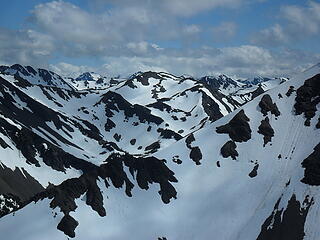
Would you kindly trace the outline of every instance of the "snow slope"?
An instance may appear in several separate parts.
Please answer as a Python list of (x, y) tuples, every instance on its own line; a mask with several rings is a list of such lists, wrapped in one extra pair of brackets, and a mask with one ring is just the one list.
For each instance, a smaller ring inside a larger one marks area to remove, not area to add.
[[(77, 239), (212, 239), (213, 235), (217, 239), (320, 239), (319, 222), (319, 186), (317, 165), (313, 164), (313, 154), (319, 154), (315, 148), (320, 141), (319, 128), (319, 75), (311, 82), (304, 82), (320, 72), (320, 68), (316, 66), (303, 73), (255, 98), (238, 109), (229, 97), (206, 87), (192, 79), (175, 77), (169, 74), (148, 72), (138, 75), (105, 91), (96, 90), (81, 92), (63, 90), (57, 91), (51, 88), (31, 85), (22, 87), (9, 77), (1, 74), (3, 88), (0, 94), (1, 146), (1, 163), (13, 171), (15, 167), (23, 168), (30, 174), (26, 178), (32, 181), (31, 176), (47, 189), (31, 195), (29, 201), (20, 203), (24, 208), (18, 207), (15, 213), (8, 214), (11, 210), (1, 218), (0, 232), (9, 239), (42, 239), (50, 233), (50, 239), (64, 239), (64, 233)], [(35, 106), (51, 114), (48, 120), (36, 112), (33, 101), (40, 103)], [(35, 125), (23, 118), (28, 111), (37, 116)], [(171, 114), (180, 114), (178, 120), (170, 119)], [(30, 222), (30, 216), (36, 216), (39, 221)], [(42, 167), (34, 165), (33, 156)], [(114, 138), (115, 134), (121, 135), (119, 142)], [(158, 129), (172, 130), (165, 134)], [(51, 153), (51, 149), (57, 151), (57, 156)], [(17, 224), (24, 226), (15, 231)], [(30, 99), (22, 94), (29, 92)], [(130, 143), (134, 136), (136, 140), (135, 144)], [(21, 196), (26, 193), (16, 190)], [(23, 147), (25, 142), (31, 149)], [(47, 181), (57, 185), (52, 187)], [(136, 145), (144, 146), (139, 150)], [(48, 168), (48, 173), (41, 170)], [(309, 155), (311, 160), (305, 161)], [(149, 143), (153, 146), (147, 149)]]

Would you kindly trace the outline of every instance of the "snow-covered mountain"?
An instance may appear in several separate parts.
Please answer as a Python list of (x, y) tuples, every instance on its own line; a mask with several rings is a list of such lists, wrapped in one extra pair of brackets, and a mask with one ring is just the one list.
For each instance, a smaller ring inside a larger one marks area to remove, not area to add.
[(3, 75), (14, 76), (15, 80), (20, 82), (20, 84), (24, 84), (29, 85), (29, 84), (45, 86), (57, 87), (65, 89), (71, 90), (72, 88), (62, 77), (55, 73), (54, 72), (43, 69), (34, 69), (33, 67), (29, 66), (22, 66), (18, 64), (15, 64), (11, 66), (0, 66), (0, 73)]
[(220, 75), (218, 76), (206, 76), (199, 79), (199, 81), (207, 85), (208, 88), (217, 90), (222, 93), (229, 96), (242, 105), (250, 101), (264, 92), (277, 86), (289, 80), (290, 79), (282, 77), (276, 78), (257, 77), (245, 79), (233, 79), (225, 75)]
[[(319, 196), (320, 174), (319, 166), (320, 118), (320, 68), (316, 66), (287, 81), (264, 81), (245, 89), (245, 82), (226, 89), (221, 77), (221, 85), (213, 89), (208, 82), (196, 80), (190, 77), (179, 77), (166, 73), (149, 72), (139, 73), (105, 88), (77, 90), (62, 79), (67, 84), (60, 87), (43, 79), (36, 83), (29, 79), (29, 75), (8, 71), (2, 67), (0, 77), (0, 205), (0, 233), (8, 239), (62, 239), (66, 239), (66, 235), (76, 239), (198, 239), (257, 239), (320, 239), (320, 233), (318, 229), (320, 200)], [(236, 99), (240, 94), (252, 94), (244, 100)], [(260, 87), (263, 91), (252, 93)]]
[(85, 72), (74, 79), (74, 78), (67, 78), (67, 81), (78, 90), (93, 89), (104, 89), (117, 84), (123, 80), (119, 79), (109, 78), (93, 72)]

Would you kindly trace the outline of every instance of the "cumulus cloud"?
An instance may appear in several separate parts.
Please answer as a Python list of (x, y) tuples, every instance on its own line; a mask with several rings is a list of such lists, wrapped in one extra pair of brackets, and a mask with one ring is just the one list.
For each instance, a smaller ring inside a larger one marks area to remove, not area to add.
[(17, 62), (25, 64), (37, 64), (45, 62), (49, 59), (52, 52), (55, 48), (53, 43), (53, 39), (49, 36), (32, 30), (23, 30), (19, 31), (0, 28), (0, 57), (1, 61), (11, 64)]
[(320, 33), (320, 3), (309, 1), (306, 7), (303, 7), (295, 5), (289, 5), (282, 7), (279, 16), (283, 21), (282, 25), (278, 23), (268, 28), (264, 29), (257, 33), (252, 37), (252, 43), (268, 46), (277, 46), (281, 45), (286, 44), (291, 41), (291, 42), (304, 39), (310, 37), (319, 37)]
[(49, 67), (49, 69), (62, 76), (74, 77), (78, 77), (81, 74), (85, 72), (90, 72), (97, 71), (97, 69), (95, 68), (83, 65), (79, 65), (81, 66), (71, 64), (69, 63), (62, 62), (55, 64), (51, 64), (47, 67)]
[[(178, 75), (182, 75), (186, 74), (198, 77), (206, 75), (214, 75), (225, 74), (242, 78), (254, 76), (267, 76), (271, 77), (278, 76), (290, 76), (308, 67), (313, 63), (320, 61), (320, 55), (314, 54), (313, 55), (287, 49), (280, 52), (273, 52), (264, 48), (250, 45), (244, 45), (237, 47), (229, 47), (217, 49), (208, 47), (204, 47), (199, 49), (186, 49), (178, 51), (163, 51), (156, 55), (152, 56), (129, 57), (125, 56), (117, 57), (104, 57), (106, 63), (94, 69), (97, 72), (111, 77), (119, 74), (124, 78), (138, 71), (160, 71), (172, 73)], [(58, 68), (61, 66), (55, 66)]]
[[(201, 0), (197, 1), (185, 0), (165, 0), (161, 1), (139, 0), (135, 1), (127, 0), (93, 0), (89, 2), (97, 11), (82, 8), (66, 1), (61, 0), (43, 3), (35, 6), (31, 13), (29, 29), (17, 30), (0, 29), (0, 61), (8, 64), (17, 63), (46, 67), (45, 65), (57, 56), (63, 59), (75, 59), (80, 58), (86, 62), (92, 59), (100, 65), (94, 68), (86, 66), (78, 66), (64, 62), (48, 65), (51, 69), (62, 75), (70, 73), (74, 75), (84, 71), (97, 71), (114, 76), (119, 74), (126, 76), (138, 71), (154, 70), (171, 72), (178, 75), (187, 74), (197, 76), (222, 73), (241, 76), (283, 74), (288, 73), (290, 68), (295, 69), (304, 62), (309, 63), (320, 59), (314, 55), (304, 58), (303, 53), (283, 50), (277, 53), (254, 45), (269, 44), (273, 41), (277, 44), (289, 41), (291, 23), (297, 25), (299, 29), (311, 21), (320, 21), (318, 8), (320, 4), (311, 1), (307, 7), (301, 8), (294, 6), (284, 7), (281, 11), (287, 25), (278, 24), (268, 29), (262, 30), (255, 38), (252, 45), (218, 48), (211, 47), (217, 42), (223, 42), (236, 36), (238, 27), (236, 23), (228, 21), (221, 21), (216, 27), (206, 23), (193, 22), (194, 15), (222, 7), (235, 8), (258, 0)], [(303, 30), (312, 35), (317, 34), (319, 26), (315, 24), (309, 26)], [(289, 58), (283, 58), (281, 54)]]

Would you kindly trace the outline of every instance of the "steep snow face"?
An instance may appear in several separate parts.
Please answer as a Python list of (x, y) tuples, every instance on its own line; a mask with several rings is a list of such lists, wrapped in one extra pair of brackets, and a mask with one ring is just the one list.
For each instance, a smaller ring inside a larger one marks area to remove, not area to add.
[[(209, 239), (216, 235), (218, 239), (282, 239), (285, 235), (293, 239), (319, 239), (319, 233), (317, 226), (319, 199), (318, 195), (320, 182), (317, 177), (318, 171), (315, 161), (318, 155), (319, 131), (319, 77), (305, 81), (319, 73), (320, 69), (316, 67), (255, 98), (238, 110), (240, 104), (218, 90), (214, 90), (191, 78), (178, 77), (165, 73), (146, 72), (136, 74), (131, 78), (106, 89), (80, 91), (32, 84), (5, 74), (0, 75), (0, 204), (5, 216), (1, 218), (0, 232), (9, 239), (41, 239), (49, 234), (51, 239), (61, 239), (65, 235), (79, 239), (141, 239)], [(25, 192), (13, 185), (11, 190), (5, 190), (3, 180), (8, 174), (14, 179), (19, 179), (27, 186), (33, 187), (31, 192)], [(31, 214), (41, 220), (36, 222), (29, 221)], [(23, 227), (16, 231), (19, 222)], [(7, 193), (15, 193), (14, 199)]]

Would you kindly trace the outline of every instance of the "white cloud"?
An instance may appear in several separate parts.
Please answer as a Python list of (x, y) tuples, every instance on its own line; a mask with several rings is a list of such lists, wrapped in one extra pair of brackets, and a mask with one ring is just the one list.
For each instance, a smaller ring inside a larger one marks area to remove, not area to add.
[(289, 41), (289, 37), (284, 31), (282, 26), (278, 24), (275, 24), (275, 25), (269, 28), (261, 30), (259, 34), (257, 34), (253, 37), (252, 42), (255, 43), (263, 45), (276, 46), (281, 44), (286, 43)]
[(249, 45), (244, 45), (237, 47), (231, 47), (216, 49), (206, 47), (194, 50), (186, 50), (171, 52), (165, 51), (153, 56), (130, 57), (126, 56), (116, 57), (106, 57), (103, 65), (93, 70), (97, 72), (109, 76), (115, 76), (120, 75), (126, 77), (138, 71), (160, 71), (169, 72), (178, 75), (188, 74), (197, 77), (208, 75), (226, 74), (232, 76), (242, 77), (257, 76), (289, 76), (302, 70), (319, 61), (320, 61), (320, 55), (312, 54), (307, 54), (300, 52), (289, 50), (284, 50), (279, 53), (275, 53), (260, 47)]
[(62, 76), (77, 77), (81, 74), (85, 72), (89, 72), (96, 71), (97, 69), (92, 67), (86, 66), (79, 66), (63, 62), (61, 62), (57, 64), (51, 64), (49, 65), (49, 69)]
[(111, 4), (114, 6), (136, 6), (143, 7), (147, 6), (148, 7), (152, 7), (160, 11), (164, 14), (168, 14), (181, 17), (185, 17), (195, 15), (203, 12), (212, 10), (216, 8), (236, 8), (246, 3), (250, 3), (256, 1), (262, 1), (260, 0), (196, 0), (198, 1), (192, 0), (163, 0), (159, 1), (141, 0), (134, 0), (136, 1), (128, 0), (92, 0), (100, 6), (104, 4)]
[(49, 36), (32, 30), (18, 30), (20, 31), (13, 30), (9, 30), (0, 28), (0, 59), (8, 64), (19, 63), (32, 65), (33, 64), (44, 65), (50, 57), (55, 47), (53, 43), (53, 39)]
[[(134, 1), (124, 0), (94, 0), (102, 4), (110, 4), (108, 8), (102, 7), (98, 13), (83, 9), (64, 1), (53, 1), (37, 5), (32, 12), (30, 29), (15, 31), (0, 29), (0, 58), (2, 62), (13, 63), (19, 63), (44, 67), (54, 56), (84, 59), (87, 61), (93, 58), (96, 62), (105, 63), (93, 68), (85, 66), (77, 66), (63, 62), (58, 64), (50, 65), (50, 68), (62, 75), (87, 71), (93, 71), (105, 72), (109, 75), (129, 75), (137, 71), (153, 70), (158, 71), (167, 71), (176, 74), (188, 74), (198, 76), (213, 73), (222, 73), (244, 77), (251, 75), (272, 75), (287, 74), (290, 70), (294, 71), (305, 64), (315, 63), (320, 57), (313, 54), (306, 57), (302, 52), (283, 51), (275, 53), (265, 48), (254, 46), (266, 42), (282, 43), (289, 40), (290, 28), (279, 24), (264, 30), (256, 36), (254, 45), (246, 45), (226, 48), (203, 47), (204, 42), (208, 43), (208, 39), (199, 38), (211, 33), (216, 41), (225, 41), (235, 36), (237, 29), (236, 22), (223, 22), (213, 28), (205, 24), (195, 24), (184, 20), (190, 16), (217, 8), (228, 7), (234, 8), (256, 0), (207, 0), (191, 1), (165, 0), (161, 1), (141, 0)], [(311, 19), (315, 22), (320, 20), (318, 9), (320, 5), (311, 1), (308, 6), (297, 11), (297, 7), (282, 8), (283, 19), (288, 23), (293, 23), (301, 28), (298, 23), (307, 23)], [(311, 25), (305, 30), (309, 34), (314, 34), (319, 31), (318, 26)], [(154, 44), (162, 42), (173, 44), (172, 48)], [(305, 14), (309, 14), (309, 20), (305, 21)], [(289, 18), (296, 18), (290, 22)]]
[(245, 2), (249, 2), (250, 1), (238, 0), (196, 0), (198, 1), (192, 0), (183, 0), (185, 1), (177, 0), (166, 0), (162, 2), (164, 2), (164, 6), (166, 7), (167, 11), (169, 11), (173, 14), (180, 16), (189, 16), (197, 14), (204, 11), (208, 11), (218, 7), (223, 7), (234, 8), (240, 6), (240, 4)]
[(215, 41), (227, 40), (235, 36), (237, 27), (235, 23), (233, 22), (222, 22), (221, 24), (217, 26), (212, 28), (212, 29), (214, 40)]
[(320, 33), (320, 3), (309, 1), (306, 7), (303, 7), (295, 5), (289, 5), (282, 7), (279, 16), (284, 22), (281, 24), (278, 23), (268, 28), (264, 29), (257, 33), (252, 37), (252, 43), (264, 45), (268, 46), (275, 46), (285, 44), (299, 40), (311, 37), (319, 37)]
[(201, 28), (200, 26), (195, 24), (190, 24), (192, 25), (188, 25), (183, 28), (183, 32), (187, 35), (192, 35), (197, 34), (201, 32)]

